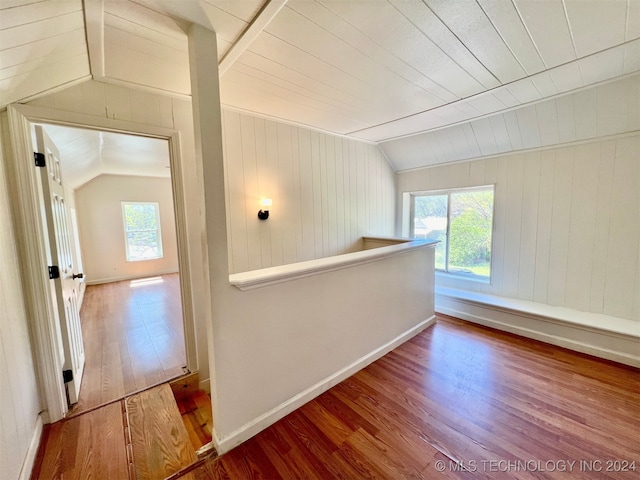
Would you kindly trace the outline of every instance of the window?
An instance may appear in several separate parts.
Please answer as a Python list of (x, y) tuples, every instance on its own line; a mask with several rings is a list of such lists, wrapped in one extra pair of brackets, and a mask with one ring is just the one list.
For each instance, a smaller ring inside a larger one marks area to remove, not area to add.
[(435, 258), (435, 268), (445, 272), (482, 280), (490, 279), (493, 218), (493, 204), (494, 190), (493, 186), (475, 188), (433, 192), (415, 193), (411, 195), (411, 230), (413, 238), (423, 238), (441, 241), (436, 247)]
[(126, 257), (127, 261), (135, 261), (157, 259), (163, 257), (161, 233), (160, 226), (159, 207), (158, 203), (127, 202), (123, 202), (122, 205), (126, 252)]

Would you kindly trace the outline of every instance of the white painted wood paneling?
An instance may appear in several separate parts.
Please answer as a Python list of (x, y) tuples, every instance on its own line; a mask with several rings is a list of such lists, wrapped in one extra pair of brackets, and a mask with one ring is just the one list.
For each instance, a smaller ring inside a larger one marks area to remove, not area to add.
[[(380, 144), (397, 171), (412, 169), (420, 166), (451, 162), (498, 153), (555, 145), (576, 140), (592, 139), (597, 137), (634, 131), (640, 129), (640, 76), (634, 75), (624, 79), (610, 82), (594, 87), (475, 120), (470, 122), (427, 133), (410, 136)], [(448, 140), (443, 144), (442, 139), (459, 138), (457, 132), (461, 127), (467, 135), (466, 142), (470, 149), (458, 146), (452, 147)], [(535, 88), (529, 79), (530, 88)], [(474, 148), (479, 145), (480, 153)]]
[(562, 0), (547, 0), (543, 2), (532, 2), (524, 0), (513, 0), (515, 5), (545, 64), (549, 68), (574, 60), (576, 55)]
[(540, 158), (540, 151), (524, 154), (523, 162), (524, 164), (521, 188), (522, 197), (519, 254), (519, 265), (517, 281), (518, 287), (516, 297), (527, 300), (533, 300), (535, 276), (538, 214), (538, 202), (536, 201), (539, 197), (541, 163)]
[(442, 0), (429, 0), (425, 2), (467, 47), (498, 79), (503, 84), (523, 77), (527, 75), (521, 65), (507, 46), (479, 5), (474, 2), (450, 2)]
[(428, 38), (436, 45), (450, 58), (486, 88), (492, 88), (498, 86), (499, 82), (491, 72), (475, 57), (443, 22), (420, 0), (390, 0), (390, 3), (410, 21)]
[(504, 253), (502, 267), (502, 292), (509, 297), (515, 297), (519, 294), (520, 263), (522, 240), (522, 214), (523, 202), (524, 162), (523, 155), (516, 155), (509, 158), (503, 158), (499, 160), (499, 165), (506, 164), (506, 188), (500, 190), (506, 195), (506, 200), (503, 206), (505, 211), (504, 224), (504, 238), (503, 249)]
[(639, 282), (634, 267), (638, 263), (640, 226), (640, 162), (638, 162), (638, 153), (640, 149), (640, 143), (637, 137), (624, 139), (617, 141), (613, 169), (613, 184), (611, 202), (611, 216), (609, 242), (609, 247), (607, 251), (607, 265), (604, 296), (604, 314), (625, 318), (630, 318), (635, 304), (640, 290)]
[(528, 75), (533, 74), (545, 69), (543, 61), (512, 2), (484, 0), (479, 0), (479, 4), (503, 39), (505, 43), (525, 70)]
[(86, 42), (84, 35), (84, 20), (81, 0), (71, 0), (64, 2), (43, 1), (33, 2), (3, 2), (0, 6), (0, 108), (8, 104), (87, 77), (90, 74)]
[(168, 91), (186, 94), (190, 94), (187, 37), (183, 30), (184, 24), (178, 22), (134, 2), (106, 1), (104, 19), (104, 45), (105, 75), (111, 78)]
[(603, 45), (610, 45), (623, 43), (625, 38), (627, 3), (635, 3), (634, 0), (622, 0), (596, 1), (564, 0), (568, 21), (578, 56), (581, 57), (601, 50)]
[[(19, 240), (14, 233), (11, 215), (11, 206), (4, 159), (3, 148), (8, 140), (8, 131), (5, 117), (0, 119), (2, 126), (0, 142), (0, 257), (3, 267), (0, 271), (0, 385), (0, 457), (1, 475), (7, 478), (19, 478), (35, 432), (38, 415), (41, 409), (29, 336), (28, 316), (25, 309), (21, 278), (20, 267), (17, 262), (17, 247)], [(24, 478), (28, 477), (27, 471)]]
[(604, 313), (605, 289), (607, 279), (608, 255), (611, 240), (610, 233), (610, 225), (613, 212), (613, 184), (614, 172), (611, 159), (615, 157), (616, 143), (612, 141), (601, 143), (599, 150), (598, 186), (596, 192), (597, 206), (594, 212), (597, 222), (594, 238), (594, 243), (591, 249), (592, 267), (592, 272), (590, 289), (589, 310), (598, 313)]
[[(225, 160), (227, 167), (229, 203), (230, 268), (234, 273), (328, 256), (352, 250), (363, 234), (370, 233), (388, 235), (393, 233), (395, 202), (394, 174), (381, 152), (374, 146), (272, 121), (260, 119), (235, 112), (224, 111)], [(273, 201), (268, 221), (260, 221), (257, 217), (260, 197), (271, 197)], [(264, 163), (270, 165), (270, 169), (260, 167)]]
[[(4, 0), (0, 6), (0, 107), (85, 79), (90, 75), (86, 38), (90, 38), (94, 79), (184, 97), (190, 93), (186, 30), (192, 22), (216, 31), (218, 54), (226, 71), (221, 86), (222, 103), (232, 109), (375, 142), (387, 141), (440, 128), (594, 84), (640, 70), (638, 4), (633, 0), (576, 0), (514, 1), (381, 0), (373, 2), (334, 0), (290, 0), (271, 3), (273, 15), (262, 10), (263, 0), (205, 0), (194, 2), (167, 0), (107, 0), (91, 5), (86, 28), (82, 0)], [(227, 55), (234, 44), (243, 53)], [(466, 149), (453, 145), (458, 155), (466, 155)]]
[(636, 157), (640, 148), (640, 134), (635, 133), (615, 139), (509, 155), (407, 172), (398, 173), (398, 196), (401, 200), (403, 192), (457, 187), (462, 185), (495, 183), (495, 211), (491, 284), (474, 282), (448, 275), (439, 275), (437, 281), (443, 286), (486, 293), (640, 321), (637, 306), (640, 294), (640, 279), (637, 275), (640, 238), (640, 165)]

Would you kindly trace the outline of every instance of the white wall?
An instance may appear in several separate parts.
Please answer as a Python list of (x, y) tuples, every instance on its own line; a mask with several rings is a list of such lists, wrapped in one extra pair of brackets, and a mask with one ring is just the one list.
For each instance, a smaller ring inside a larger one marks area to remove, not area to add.
[[(235, 273), (330, 256), (355, 250), (361, 237), (366, 234), (392, 235), (394, 230), (395, 198), (394, 173), (378, 147), (372, 145), (285, 124), (228, 111), (223, 111), (223, 124), (230, 261), (230, 272)], [(260, 197), (273, 198), (268, 221), (260, 221), (257, 217)]]
[[(76, 190), (76, 205), (85, 273), (88, 283), (102, 283), (130, 278), (149, 276), (178, 271), (177, 245), (171, 180), (167, 178), (109, 175), (101, 175)], [(161, 227), (163, 258), (151, 260), (130, 262), (126, 261), (125, 240), (121, 202), (157, 202), (159, 206)]]
[(28, 321), (22, 290), (20, 268), (17, 262), (17, 242), (12, 225), (6, 174), (2, 151), (0, 147), (0, 261), (2, 265), (0, 272), (0, 479), (18, 479), (27, 453), (34, 454), (32, 438), (37, 442), (39, 433), (37, 421), (40, 410), (40, 404), (28, 331)]
[(478, 185), (495, 184), (495, 213), (492, 258), (492, 276), (490, 284), (470, 281), (442, 274), (437, 276), (437, 285), (480, 292), (640, 321), (640, 163), (638, 159), (640, 148), (640, 134), (614, 139), (465, 162), (399, 174), (399, 197), (404, 192)]

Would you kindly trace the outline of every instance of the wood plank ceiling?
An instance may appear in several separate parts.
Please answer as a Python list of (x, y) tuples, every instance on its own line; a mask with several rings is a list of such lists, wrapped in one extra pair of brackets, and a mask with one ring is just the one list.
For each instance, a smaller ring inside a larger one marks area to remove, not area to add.
[[(221, 100), (227, 108), (295, 123), (380, 144), (397, 171), (505, 150), (500, 139), (513, 111), (524, 108), (517, 116), (519, 129), (526, 129), (527, 108), (552, 109), (563, 95), (578, 95), (580, 89), (634, 74), (640, 70), (640, 0), (270, 0), (276, 16), (268, 18), (256, 36), (222, 75)], [(84, 20), (81, 0), (0, 0), (0, 106), (91, 76), (97, 79), (183, 96), (190, 95), (186, 30), (192, 21), (218, 32), (218, 54), (222, 60), (268, 7), (262, 0), (205, 0), (182, 2), (167, 0), (121, 0), (85, 1), (88, 46), (83, 37)], [(453, 142), (450, 154), (438, 144), (440, 136), (467, 139), (462, 143)], [(637, 106), (637, 75), (628, 90)], [(496, 144), (483, 149), (488, 130)], [(510, 137), (508, 151), (518, 148)], [(521, 137), (536, 136), (527, 130)]]

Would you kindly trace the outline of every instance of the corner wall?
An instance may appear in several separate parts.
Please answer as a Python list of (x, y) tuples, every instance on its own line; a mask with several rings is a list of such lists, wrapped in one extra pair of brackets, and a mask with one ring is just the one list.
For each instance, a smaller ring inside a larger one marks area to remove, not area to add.
[[(377, 146), (286, 124), (223, 110), (223, 125), (230, 274), (331, 256), (356, 250), (363, 235), (393, 235), (395, 219), (395, 174)], [(273, 198), (269, 220), (262, 221), (257, 218), (260, 197)]]
[[(114, 175), (101, 175), (78, 189), (75, 193), (81, 244), (87, 284), (102, 283), (132, 278), (156, 275), (178, 271), (177, 243), (171, 181), (169, 178), (160, 178)], [(159, 206), (163, 252), (163, 258), (151, 260), (131, 262), (126, 261), (125, 242), (121, 201), (146, 202), (157, 202)]]
[(635, 134), (576, 145), (469, 161), (399, 174), (399, 199), (403, 192), (495, 184), (495, 207), (491, 283), (476, 282), (443, 274), (437, 274), (436, 285), (440, 286), (529, 301), (603, 315), (604, 322), (607, 316), (640, 321), (640, 172), (640, 134)]

